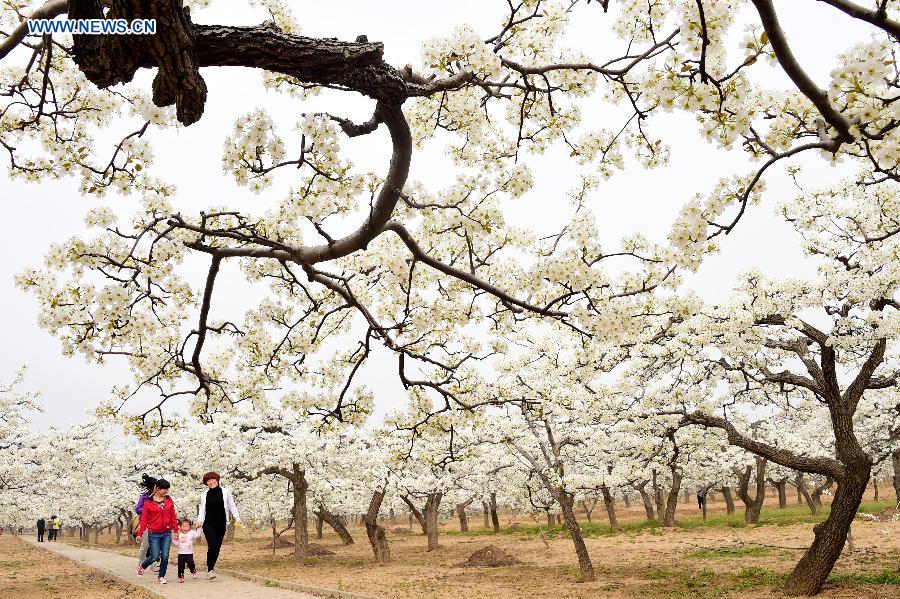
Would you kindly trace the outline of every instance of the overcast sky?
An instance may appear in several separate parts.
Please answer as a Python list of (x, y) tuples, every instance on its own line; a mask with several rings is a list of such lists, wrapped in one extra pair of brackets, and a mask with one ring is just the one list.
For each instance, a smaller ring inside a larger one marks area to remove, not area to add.
[[(7, 380), (20, 363), (29, 365), (25, 388), (41, 388), (46, 409), (36, 426), (62, 426), (86, 419), (85, 413), (107, 396), (112, 385), (130, 380), (125, 362), (113, 361), (101, 367), (61, 355), (59, 342), (37, 326), (37, 302), (14, 286), (13, 276), (27, 267), (40, 265), (48, 245), (85, 232), (81, 219), (97, 200), (81, 197), (72, 179), (30, 185), (7, 179), (5, 156), (0, 158), (0, 199), (3, 203), (6, 231), (0, 238), (0, 325), (4, 341), (0, 347), (0, 379)], [(218, 203), (260, 212), (277, 200), (278, 189), (257, 197), (222, 174), (221, 146), (237, 117), (262, 105), (288, 130), (304, 111), (328, 110), (362, 121), (371, 114), (371, 102), (349, 94), (327, 95), (311, 104), (260, 92), (259, 71), (232, 69), (203, 70), (210, 94), (202, 121), (190, 127), (149, 132), (157, 158), (157, 173), (178, 186), (177, 209), (191, 212)], [(747, 172), (740, 152), (725, 153), (701, 139), (695, 121), (688, 115), (657, 117), (650, 124), (674, 148), (669, 166), (648, 173), (636, 165), (606, 182), (590, 202), (609, 246), (624, 236), (641, 230), (655, 240), (664, 237), (683, 202), (697, 192), (704, 193), (723, 175)], [(332, 3), (287, 0), (297, 11), (303, 34), (352, 40), (360, 33), (385, 44), (385, 59), (396, 67), (418, 62), (421, 46), (428, 38), (449, 33), (457, 24), (468, 23), (488, 37), (506, 6), (504, 0), (391, 2), (351, 1)], [(809, 276), (814, 266), (800, 254), (792, 229), (773, 215), (773, 206), (798, 192), (793, 183), (780, 171), (768, 175), (765, 202), (752, 208), (735, 232), (722, 242), (722, 254), (711, 257), (687, 284), (712, 302), (725, 298), (740, 271), (753, 266), (778, 276)], [(821, 87), (826, 85), (836, 55), (866, 33), (815, 0), (797, 0), (778, 4), (780, 17), (799, 60)], [(522, 199), (509, 204), (509, 221), (544, 231), (551, 230), (565, 215), (565, 195), (576, 179), (577, 169), (560, 151), (532, 161), (536, 188)], [(620, 45), (616, 39), (599, 36), (611, 18), (593, 5), (578, 10), (568, 43), (595, 58), (609, 57)], [(394, 360), (380, 353), (367, 365), (363, 380), (375, 390), (379, 414), (397, 404), (402, 396)], [(256, 295), (241, 284), (235, 265), (228, 265), (217, 283), (213, 318), (251, 305)], [(439, 187), (453, 175), (439, 151), (415, 153), (411, 177)], [(265, 12), (235, 9), (235, 2), (212, 2), (228, 8), (196, 12), (196, 22), (253, 25), (266, 19)], [(382, 171), (387, 157), (384, 133), (345, 144), (356, 162)], [(811, 185), (835, 179), (840, 172), (815, 157), (805, 157), (803, 181)], [(787, 86), (787, 79), (777, 69), (757, 70), (767, 86)], [(110, 197), (102, 201), (127, 216), (135, 199)], [(595, 114), (585, 107), (586, 118), (600, 125), (608, 114), (599, 105)], [(139, 76), (149, 89), (150, 72)]]

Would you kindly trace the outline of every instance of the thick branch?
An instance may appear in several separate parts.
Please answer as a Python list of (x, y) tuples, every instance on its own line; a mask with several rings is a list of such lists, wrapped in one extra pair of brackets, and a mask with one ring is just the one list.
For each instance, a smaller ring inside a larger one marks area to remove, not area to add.
[(757, 455), (791, 469), (829, 476), (839, 481), (843, 480), (845, 473), (845, 466), (835, 459), (802, 456), (786, 450), (747, 437), (739, 432), (732, 423), (722, 418), (698, 412), (683, 414), (683, 423), (698, 425), (711, 428), (718, 428), (726, 432), (729, 443), (734, 446), (740, 447)]
[[(31, 19), (52, 19), (60, 15), (65, 14), (68, 8), (68, 0), (51, 0), (35, 10), (29, 17)], [(28, 29), (27, 22), (22, 22), (15, 28), (9, 36), (0, 43), (0, 60), (10, 53), (28, 34)]]
[(839, 10), (852, 17), (869, 23), (883, 30), (896, 38), (900, 39), (900, 23), (894, 20), (888, 19), (886, 13), (881, 10), (874, 10), (862, 7), (852, 2), (845, 0), (817, 0), (827, 4)]
[(787, 42), (784, 32), (778, 20), (772, 0), (752, 0), (759, 14), (761, 22), (768, 36), (776, 57), (785, 72), (798, 88), (816, 107), (828, 123), (838, 131), (840, 141), (845, 143), (854, 141), (850, 131), (851, 125), (850, 121), (830, 104), (826, 92), (817, 86), (802, 68)]

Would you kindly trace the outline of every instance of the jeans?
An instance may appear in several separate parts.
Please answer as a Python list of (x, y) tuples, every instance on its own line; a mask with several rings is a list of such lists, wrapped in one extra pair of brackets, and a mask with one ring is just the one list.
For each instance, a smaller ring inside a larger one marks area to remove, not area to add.
[(210, 522), (205, 522), (202, 527), (208, 545), (207, 558), (207, 567), (208, 571), (214, 570), (219, 556), (221, 546), (224, 540), (226, 529), (225, 522), (212, 523)]
[(38, 536), (38, 542), (44, 542), (45, 529), (41, 528), (39, 528), (37, 532)]
[(158, 577), (164, 578), (166, 573), (169, 557), (169, 551), (172, 537), (170, 531), (158, 533), (146, 531), (149, 538), (148, 544), (149, 546), (148, 556), (141, 564), (141, 568), (146, 568), (159, 558), (160, 562)]

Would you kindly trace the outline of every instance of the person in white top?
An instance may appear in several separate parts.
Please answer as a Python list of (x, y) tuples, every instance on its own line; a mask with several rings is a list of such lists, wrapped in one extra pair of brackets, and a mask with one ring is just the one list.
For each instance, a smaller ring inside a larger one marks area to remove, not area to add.
[(203, 477), (203, 484), (208, 487), (201, 494), (198, 514), (195, 528), (202, 528), (208, 545), (207, 558), (208, 575), (210, 579), (215, 578), (215, 566), (228, 525), (233, 517), (236, 526), (240, 526), (240, 516), (232, 494), (229, 489), (219, 485), (220, 477), (217, 472), (207, 472)]

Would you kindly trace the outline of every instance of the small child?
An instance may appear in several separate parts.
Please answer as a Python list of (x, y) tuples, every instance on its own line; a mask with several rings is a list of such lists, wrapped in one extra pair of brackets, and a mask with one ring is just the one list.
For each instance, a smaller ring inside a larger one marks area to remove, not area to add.
[(177, 564), (178, 578), (180, 583), (184, 582), (185, 565), (191, 572), (193, 579), (197, 578), (196, 568), (193, 556), (193, 542), (202, 535), (199, 530), (192, 530), (192, 522), (186, 518), (180, 521), (180, 528), (177, 541), (178, 547), (178, 560)]

